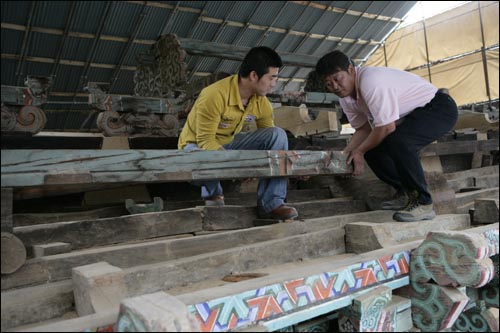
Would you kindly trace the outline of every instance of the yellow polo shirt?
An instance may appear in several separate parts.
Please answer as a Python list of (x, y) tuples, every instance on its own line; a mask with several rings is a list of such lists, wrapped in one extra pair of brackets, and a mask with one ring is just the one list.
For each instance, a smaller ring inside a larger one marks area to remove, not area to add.
[(182, 149), (189, 143), (195, 143), (200, 148), (207, 150), (218, 150), (221, 146), (229, 143), (233, 140), (234, 136), (240, 132), (247, 117), (255, 119), (258, 128), (274, 127), (273, 116), (273, 109), (268, 99), (264, 96), (252, 96), (246, 109), (243, 107), (238, 87), (238, 75), (236, 74), (216, 82), (202, 90), (190, 112), (180, 135), (177, 148)]

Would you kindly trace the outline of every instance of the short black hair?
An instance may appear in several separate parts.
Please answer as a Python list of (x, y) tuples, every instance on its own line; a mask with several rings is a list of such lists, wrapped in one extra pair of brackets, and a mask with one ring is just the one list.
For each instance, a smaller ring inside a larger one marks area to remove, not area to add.
[(341, 51), (335, 50), (326, 54), (322, 57), (320, 59), (317, 63), (315, 68), (316, 72), (320, 77), (324, 77), (336, 73), (340, 71), (347, 71), (350, 64), (351, 65), (355, 66), (352, 60), (345, 54)]
[(252, 48), (246, 55), (243, 61), (239, 70), (239, 76), (244, 78), (248, 77), (251, 72), (255, 70), (260, 80), (261, 77), (269, 72), (269, 67), (282, 67), (282, 62), (281, 58), (273, 49), (263, 46)]

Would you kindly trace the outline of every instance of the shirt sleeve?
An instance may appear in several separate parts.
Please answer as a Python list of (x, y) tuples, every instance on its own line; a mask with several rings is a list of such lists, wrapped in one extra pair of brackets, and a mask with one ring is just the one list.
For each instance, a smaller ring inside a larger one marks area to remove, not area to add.
[(216, 141), (216, 134), (218, 126), (221, 120), (221, 116), (224, 109), (224, 100), (222, 96), (213, 94), (214, 95), (207, 96), (204, 94), (200, 94), (197, 107), (196, 130), (196, 140), (199, 147), (206, 150), (219, 150), (222, 146)]
[(274, 121), (273, 118), (273, 111), (272, 106), (268, 99), (264, 96), (258, 104), (260, 113), (260, 117), (257, 117), (256, 122), (257, 128), (260, 128), (275, 127)]

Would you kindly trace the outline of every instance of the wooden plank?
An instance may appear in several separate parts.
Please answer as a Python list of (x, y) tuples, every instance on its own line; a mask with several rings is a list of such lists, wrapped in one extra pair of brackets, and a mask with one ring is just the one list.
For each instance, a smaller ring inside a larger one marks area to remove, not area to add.
[(22, 213), (13, 215), (13, 225), (16, 227), (40, 224), (44, 224), (67, 221), (72, 221), (96, 219), (120, 216), (128, 214), (126, 209), (123, 205), (119, 206), (108, 207), (92, 210), (75, 212), (61, 213), (44, 213), (40, 214)]
[(42, 150), (8, 150), (2, 152), (1, 159), (2, 172), (1, 177), (2, 187), (12, 187), (109, 183), (138, 183), (241, 178), (256, 177), (270, 177), (327, 174), (345, 174), (351, 172), (351, 166), (347, 165), (345, 155), (338, 151), (202, 151), (193, 152), (157, 150), (87, 150), (83, 151), (65, 150), (50, 151)]
[(346, 248), (348, 252), (361, 253), (387, 247), (412, 239), (421, 238), (425, 238), (426, 234), (431, 231), (454, 230), (462, 230), (470, 227), (470, 218), (468, 214), (447, 214), (436, 216), (433, 220), (427, 221), (420, 221), (417, 223), (408, 223), (394, 222), (391, 217), (385, 222), (359, 222), (349, 223), (345, 225), (346, 235)]
[(318, 200), (314, 201), (300, 202), (290, 204), (297, 209), (300, 219), (307, 219), (325, 216), (330, 216), (354, 213), (358, 213), (366, 211), (366, 203), (362, 200), (353, 200), (349, 198), (334, 198), (330, 199)]
[[(149, 265), (142, 265), (126, 269), (124, 278), (130, 296), (136, 296), (197, 282), (213, 279), (218, 279), (233, 272), (255, 269), (283, 263), (321, 256), (332, 256), (344, 253), (343, 238), (343, 228), (337, 227), (310, 233), (294, 235), (272, 241), (258, 242), (225, 250), (196, 255), (191, 257), (171, 260)], [(3, 313), (13, 316), (18, 313), (15, 322), (16, 326), (47, 319), (39, 316), (33, 304), (33, 292), (37, 294), (57, 284), (62, 285), (68, 285), (68, 280), (29, 288), (17, 289), (18, 299), (10, 297), (6, 301), (2, 296), (2, 323), (6, 322), (11, 325), (13, 321)], [(49, 309), (54, 309), (52, 317), (60, 317), (63, 313), (55, 311), (62, 306), (63, 302), (53, 302), (57, 295), (61, 298), (61, 293), (57, 293), (50, 299), (40, 299), (36, 306), (44, 306), (44, 316)], [(71, 304), (71, 300), (63, 305)], [(8, 290), (9, 295), (14, 293)]]
[[(69, 278), (71, 274), (71, 268), (80, 265), (104, 260), (115, 266), (128, 267), (147, 264), (197, 255), (243, 245), (306, 233), (334, 227), (342, 227), (347, 223), (363, 220), (367, 221), (380, 222), (390, 220), (393, 212), (389, 211), (375, 211), (362, 213), (331, 216), (263, 227), (229, 231), (194, 237), (190, 237), (179, 239), (169, 239), (157, 241), (150, 239), (148, 243), (126, 244), (115, 245), (111, 247), (103, 247), (96, 249), (90, 249), (36, 259), (28, 259), (19, 270), (10, 275), (2, 276), (1, 283), (2, 290), (36, 284), (52, 282)], [(229, 237), (233, 242), (226, 242)]]
[(488, 139), (490, 140), (476, 141), (462, 141), (458, 140), (447, 142), (438, 142), (427, 146), (421, 151), (420, 156), (437, 156), (469, 153), (473, 153), (479, 151), (487, 152), (492, 151), (499, 150), (499, 143), (498, 139)]
[[(257, 279), (242, 281), (236, 284), (222, 286), (206, 290), (199, 290), (191, 293), (178, 296), (184, 304), (190, 304), (189, 309), (201, 322), (207, 332), (214, 328), (214, 324), (221, 325), (231, 325), (233, 329), (253, 323), (262, 323), (273, 331), (335, 310), (350, 304), (352, 300), (352, 294), (362, 290), (366, 292), (371, 287), (382, 284), (392, 288), (400, 287), (409, 280), (399, 281), (408, 274), (409, 251), (418, 245), (414, 242), (402, 245), (375, 251), (343, 260), (335, 260), (335, 258), (324, 258), (298, 264), (291, 268), (285, 269), (281, 268), (279, 272)], [(242, 311), (234, 307), (241, 305), (258, 308), (258, 314), (249, 319), (250, 310)], [(222, 313), (234, 313), (235, 317), (229, 324), (229, 318), (219, 315)], [(396, 265), (386, 271), (378, 265)], [(389, 280), (398, 286), (392, 286), (388, 285)], [(269, 328), (270, 321), (277, 323)], [(266, 291), (265, 295), (261, 295), (261, 291)], [(378, 273), (367, 272), (372, 270)], [(206, 311), (202, 315), (201, 310)], [(209, 315), (211, 320), (207, 321)]]
[(18, 227), (14, 229), (14, 234), (21, 239), (29, 251), (32, 245), (59, 242), (63, 242), (71, 244), (72, 249), (78, 249), (129, 241), (194, 232), (202, 230), (202, 221), (200, 211), (196, 209), (187, 209), (171, 212), (149, 213), (96, 220), (92, 220), (56, 223), (33, 226)]
[(68, 280), (36, 287), (19, 289), (3, 292), (1, 296), (1, 330), (3, 332), (10, 328), (22, 325), (37, 323), (47, 320), (63, 316), (74, 309), (74, 298), (72, 282)]

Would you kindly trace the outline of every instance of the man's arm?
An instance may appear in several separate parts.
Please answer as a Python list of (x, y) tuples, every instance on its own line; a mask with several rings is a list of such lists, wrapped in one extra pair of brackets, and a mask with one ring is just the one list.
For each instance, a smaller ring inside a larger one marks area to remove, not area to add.
[(271, 104), (267, 98), (263, 98), (261, 102), (259, 104), (259, 111), (260, 115), (261, 116), (256, 119), (256, 125), (258, 129), (262, 128), (275, 127), (274, 121), (273, 118), (273, 109)]
[[(396, 128), (395, 122), (388, 123), (388, 124), (376, 127), (371, 129), (368, 122), (360, 128), (361, 132), (356, 140), (358, 140), (369, 131), (367, 136), (365, 138), (358, 146), (349, 144), (344, 151), (348, 153), (347, 163), (354, 162), (354, 170), (353, 175), (356, 176), (363, 174), (364, 164), (364, 154), (368, 151), (374, 148), (380, 144), (387, 136), (393, 132)], [(352, 150), (347, 150), (351, 145)], [(354, 134), (353, 137), (354, 140)]]
[(222, 100), (218, 101), (218, 96), (209, 96), (212, 98), (207, 98), (206, 97), (199, 101), (197, 107), (196, 130), (196, 138), (198, 146), (199, 147), (206, 150), (220, 150), (224, 148), (217, 142), (216, 137), (217, 129), (221, 120), (221, 114), (223, 111), (224, 104)]
[(364, 122), (366, 123), (360, 127), (356, 129), (348, 144), (344, 149), (344, 153), (350, 153), (362, 144), (371, 132), (371, 128), (368, 122)]

